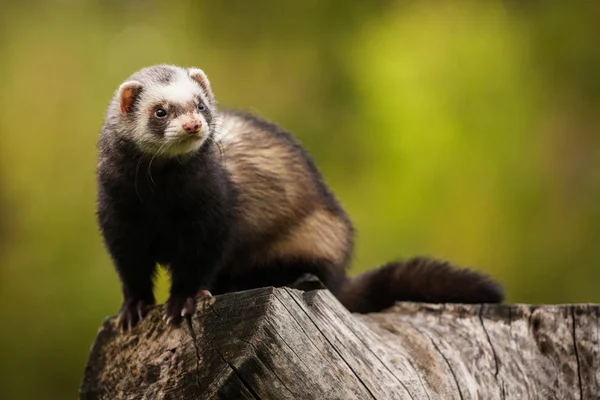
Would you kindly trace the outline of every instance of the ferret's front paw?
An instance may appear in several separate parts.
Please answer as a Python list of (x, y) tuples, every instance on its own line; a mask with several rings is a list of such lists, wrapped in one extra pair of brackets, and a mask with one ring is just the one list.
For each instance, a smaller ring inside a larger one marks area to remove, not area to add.
[(193, 315), (195, 311), (196, 307), (196, 301), (194, 297), (171, 296), (166, 304), (166, 311), (163, 319), (165, 320), (167, 324), (176, 324), (180, 323), (182, 317), (189, 315)]
[(152, 305), (142, 300), (136, 299), (126, 299), (123, 303), (120, 310), (118, 317), (117, 324), (121, 331), (131, 331), (135, 325), (144, 318), (148, 311), (148, 308)]
[(196, 300), (208, 297), (212, 297), (212, 294), (207, 289), (201, 289), (196, 293), (195, 297), (173, 296), (170, 297), (166, 304), (166, 311), (163, 319), (168, 323), (178, 324), (181, 320), (182, 317), (190, 316), (193, 315), (196, 309)]

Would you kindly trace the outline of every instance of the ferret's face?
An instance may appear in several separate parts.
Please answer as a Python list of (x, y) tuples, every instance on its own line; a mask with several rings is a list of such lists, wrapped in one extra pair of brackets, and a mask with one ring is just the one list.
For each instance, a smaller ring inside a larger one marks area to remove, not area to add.
[(121, 85), (117, 94), (120, 111), (121, 123), (125, 123), (128, 128), (126, 132), (143, 152), (159, 156), (174, 157), (198, 150), (211, 134), (210, 126), (215, 111), (214, 100), (208, 80), (203, 72), (197, 69), (185, 69), (168, 66), (155, 66), (143, 70), (133, 75), (131, 80)]

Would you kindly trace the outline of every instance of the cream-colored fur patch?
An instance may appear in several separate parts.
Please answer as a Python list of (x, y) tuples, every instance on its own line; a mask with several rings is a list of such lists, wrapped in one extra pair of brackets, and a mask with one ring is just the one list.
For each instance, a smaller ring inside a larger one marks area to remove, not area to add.
[(267, 253), (269, 258), (275, 258), (283, 260), (299, 257), (309, 260), (328, 260), (335, 264), (339, 264), (343, 262), (346, 256), (347, 250), (347, 239), (349, 234), (347, 226), (342, 220), (325, 210), (319, 209), (308, 216), (283, 239), (273, 244), (269, 249)]
[(263, 130), (259, 126), (236, 115), (222, 114), (216, 121), (217, 130), (215, 136), (224, 154), (223, 163), (233, 181), (240, 190), (238, 196), (238, 227), (242, 235), (259, 235), (273, 232), (289, 222), (300, 219), (312, 210), (319, 201), (316, 185), (302, 155), (295, 153), (283, 139)]

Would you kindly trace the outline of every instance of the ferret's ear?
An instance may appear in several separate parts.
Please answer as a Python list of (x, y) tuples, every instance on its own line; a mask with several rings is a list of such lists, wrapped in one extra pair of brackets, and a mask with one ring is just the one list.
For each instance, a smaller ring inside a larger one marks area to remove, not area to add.
[(214, 105), (214, 96), (211, 88), (210, 83), (205, 73), (201, 69), (193, 68), (189, 68), (188, 71), (189, 76), (199, 84), (203, 90), (211, 104)]
[(131, 112), (134, 104), (136, 100), (139, 96), (141, 92), (142, 86), (141, 82), (135, 81), (129, 81), (124, 83), (120, 86), (118, 91), (119, 95), (120, 103), (120, 108), (123, 114), (127, 114)]

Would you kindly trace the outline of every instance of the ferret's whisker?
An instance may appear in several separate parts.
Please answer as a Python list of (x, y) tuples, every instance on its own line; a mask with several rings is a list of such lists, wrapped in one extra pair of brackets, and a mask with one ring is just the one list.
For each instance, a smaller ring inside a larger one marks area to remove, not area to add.
[[(157, 155), (159, 156), (161, 155), (161, 151), (164, 147), (166, 152), (166, 146), (170, 143), (166, 142), (161, 145), (156, 153), (152, 155), (148, 167), (148, 173), (149, 179), (152, 183), (153, 185), (157, 185), (156, 184), (152, 176), (152, 171), (151, 169), (152, 163), (154, 159)], [(152, 185), (150, 185), (151, 190), (154, 192)]]
[(138, 178), (139, 168), (143, 158), (144, 158), (144, 154), (140, 155), (139, 159), (137, 163), (135, 172), (134, 177), (134, 187), (136, 194), (140, 201), (141, 202), (143, 202), (141, 197), (139, 193), (138, 186)]

